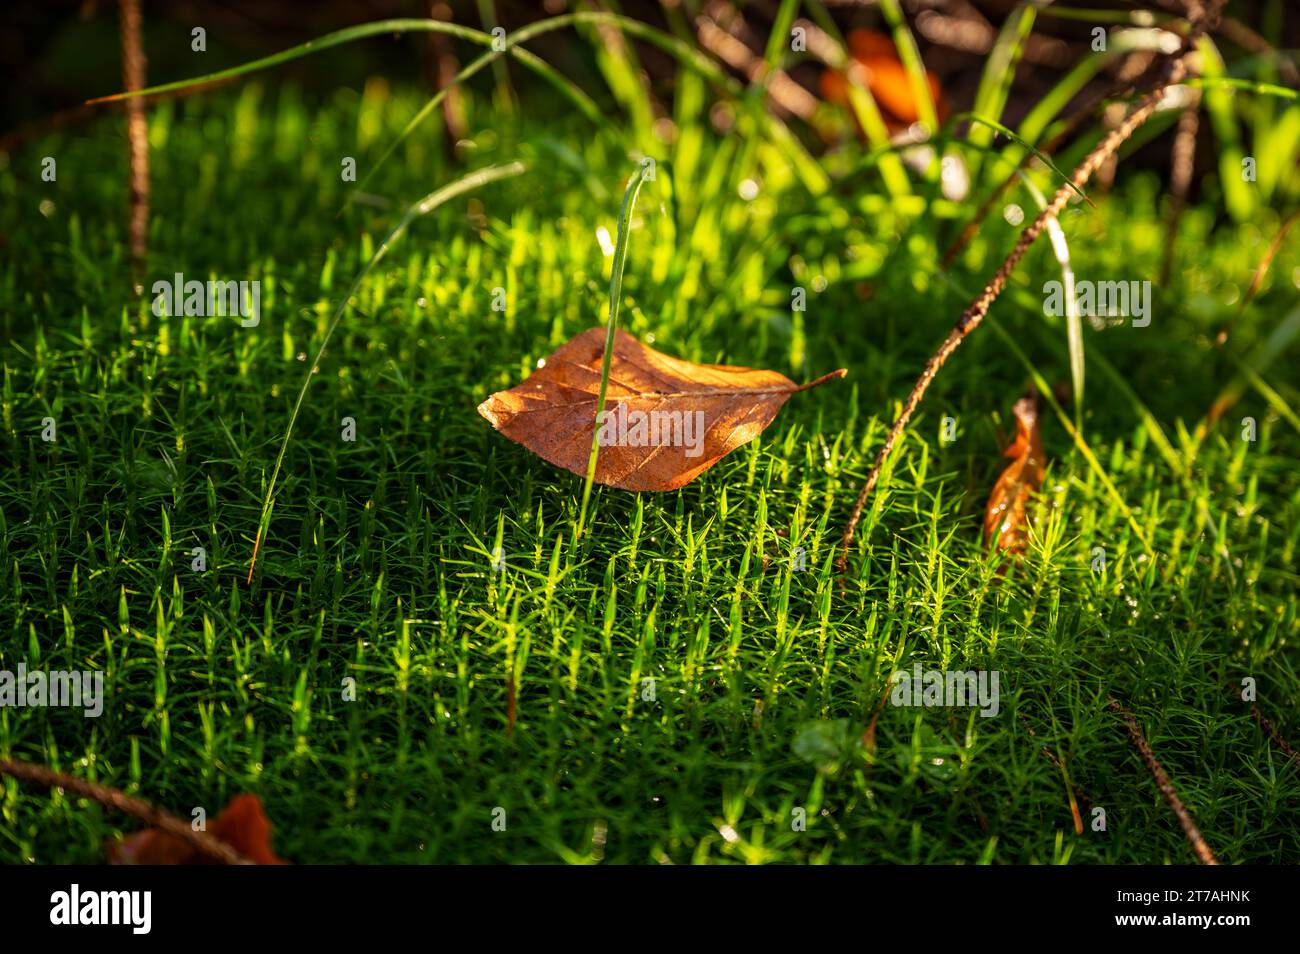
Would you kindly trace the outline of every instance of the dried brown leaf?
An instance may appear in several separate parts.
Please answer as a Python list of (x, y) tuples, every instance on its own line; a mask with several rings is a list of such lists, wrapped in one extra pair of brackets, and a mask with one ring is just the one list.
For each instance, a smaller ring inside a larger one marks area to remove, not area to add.
[[(245, 793), (234, 797), (207, 829), (212, 836), (229, 845), (250, 862), (261, 865), (283, 865), (289, 863), (277, 857), (271, 847), (272, 827), (257, 796)], [(161, 828), (154, 827), (128, 836), (107, 846), (109, 864), (128, 865), (196, 865), (213, 863), (194, 847)]]
[[(775, 371), (686, 362), (650, 348), (625, 332), (616, 331), (595, 480), (601, 484), (632, 491), (666, 491), (684, 486), (727, 454), (762, 433), (790, 395), (847, 374), (842, 368), (801, 387)], [(592, 443), (604, 350), (605, 329), (593, 328), (574, 337), (548, 357), (539, 370), (513, 389), (492, 394), (477, 409), (500, 432), (553, 464), (585, 477)]]
[(1018, 401), (1014, 407), (1017, 429), (1016, 436), (1003, 455), (1013, 460), (998, 478), (989, 499), (985, 514), (984, 537), (986, 544), (995, 541), (998, 548), (1009, 553), (1023, 553), (1027, 542), (1029, 508), (1033, 497), (1041, 487), (1044, 478), (1045, 460), (1039, 427), (1038, 403), (1035, 396), (1031, 395)]

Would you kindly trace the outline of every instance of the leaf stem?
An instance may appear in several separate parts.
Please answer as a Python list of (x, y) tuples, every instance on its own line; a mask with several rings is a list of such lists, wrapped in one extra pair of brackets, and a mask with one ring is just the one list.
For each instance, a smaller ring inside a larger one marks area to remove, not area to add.
[(798, 393), (810, 390), (829, 381), (842, 378), (847, 375), (847, 369), (841, 368), (823, 375), (811, 381), (796, 387), (793, 393)]

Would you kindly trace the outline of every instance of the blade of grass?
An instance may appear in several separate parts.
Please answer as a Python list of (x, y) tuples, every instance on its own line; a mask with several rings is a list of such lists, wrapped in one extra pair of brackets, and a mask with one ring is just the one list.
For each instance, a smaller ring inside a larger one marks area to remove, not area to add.
[(516, 45), (531, 37), (516, 35), (507, 36), (503, 50), (493, 49), (477, 58), (465, 67), (443, 88), (438, 91), (412, 118), (398, 135), (387, 147), (376, 162), (372, 163), (354, 191), (350, 192), (345, 202), (345, 209), (358, 195), (366, 193), (369, 182), (387, 162), (402, 143), (431, 115), (436, 111), (449, 93), (490, 64), (499, 63), (501, 56), (508, 52), (562, 91), (572, 90), (571, 100), (586, 117), (599, 127), (607, 128), (611, 125), (592, 100), (570, 81), (543, 60)]
[(1234, 362), (1243, 378), (1257, 391), (1263, 396), (1266, 400), (1296, 431), (1300, 433), (1300, 418), (1280, 394), (1271, 386), (1253, 369), (1244, 362), (1234, 357)]
[(595, 53), (596, 64), (616, 102), (621, 106), (630, 120), (635, 143), (643, 152), (648, 153), (658, 141), (653, 133), (654, 105), (635, 49), (615, 26), (604, 24), (596, 24), (589, 27), (578, 26), (578, 33), (585, 38)]
[(1220, 75), (1218, 76), (1208, 76), (1188, 80), (1186, 85), (1203, 89), (1222, 88), (1239, 89), (1262, 95), (1291, 100), (1300, 100), (1300, 91), (1279, 85), (1242, 78)]
[[(1051, 216), (1046, 222), (1051, 247), (1061, 269), (1070, 367), (1074, 401), (1076, 425), (1082, 425), (1085, 372), (1085, 358), (1081, 316), (1075, 294), (1075, 278), (1071, 264), (1067, 238), (1056, 216)], [(1047, 209), (1048, 201), (1024, 172), (1020, 170), (1019, 175), (1040, 209)]]
[(359, 25), (332, 32), (274, 54), (198, 77), (175, 81), (139, 90), (128, 91), (90, 99), (87, 104), (112, 102), (142, 96), (158, 94), (245, 75), (285, 63), (337, 46), (374, 36), (407, 32), (429, 32), (444, 33), (484, 45), (491, 46), (493, 39), (490, 34), (448, 22), (428, 19), (389, 19)]
[[(1244, 156), (1237, 112), (1234, 108), (1231, 89), (1219, 83), (1213, 83), (1204, 88), (1204, 104), (1214, 130), (1218, 148), (1220, 180), (1225, 205), (1230, 215), (1238, 222), (1248, 221), (1254, 213), (1255, 195), (1249, 183), (1242, 177), (1242, 160)], [(1226, 78), (1226, 68), (1217, 47), (1208, 36), (1200, 40), (1201, 68), (1204, 78), (1211, 81)]]
[[(1050, 123), (1087, 84), (1099, 72), (1116, 56), (1118, 51), (1113, 48), (1101, 53), (1091, 53), (1076, 64), (1037, 102), (1021, 122), (1018, 132), (1021, 140), (1032, 143), (1037, 142)], [(1018, 143), (1007, 148), (1009, 153), (1023, 146)], [(1018, 162), (1019, 156), (1013, 156)]]
[(516, 162), (487, 167), (468, 174), (432, 192), (410, 207), (360, 271), (335, 310), (295, 401), (288, 425), (280, 445), (272, 475), (262, 505), (247, 582), (250, 586), (261, 541), (268, 527), (275, 489), (289, 442), (309, 387), (330, 340), (351, 300), (365, 279), (393, 245), (399, 240), (413, 221), (433, 211), (446, 202), (486, 184), (521, 174), (527, 169), (523, 162)]
[(623, 275), (626, 259), (629, 228), (637, 197), (644, 182), (648, 163), (643, 161), (629, 183), (623, 198), (619, 219), (615, 249), (611, 267), (607, 328), (590, 455), (579, 514), (575, 532), (575, 540), (581, 538), (585, 525), (585, 519), (597, 463), (599, 448), (599, 422), (604, 410), (619, 310)]
[(917, 104), (919, 117), (928, 135), (934, 135), (939, 128), (937, 113), (929, 84), (926, 80), (925, 71), (915, 39), (905, 20), (898, 0), (880, 0), (881, 11), (890, 27), (896, 49), (907, 74), (913, 97)]
[[(1081, 199), (1093, 205), (1087, 195), (1072, 181), (1070, 176), (1057, 166), (1050, 157), (1038, 149), (1002, 123), (974, 113), (968, 113), (961, 117), (996, 131), (1031, 153), (1049, 168)], [(970, 136), (972, 146), (977, 150), (983, 152), (989, 149), (988, 145), (974, 142), (975, 136), (973, 131)]]
[[(510, 83), (509, 74), (505, 63), (499, 59), (494, 59), (493, 68), (498, 98), (504, 112), (511, 114), (516, 113), (516, 105), (514, 93)], [(492, 0), (477, 0), (477, 8), (480, 20), (489, 35), (498, 25)]]
[[(1025, 42), (1032, 29), (1040, 2), (1021, 3), (1008, 18), (999, 32), (982, 73), (971, 112), (978, 116), (996, 118), (1001, 117), (1007, 101), (1018, 63), (1023, 53)], [(976, 145), (987, 146), (991, 137), (983, 131), (975, 131), (970, 138)], [(972, 182), (978, 179), (979, 163), (973, 163)]]
[[(1108, 361), (1101, 350), (1094, 349), (1091, 358), (1092, 365), (1103, 373), (1117, 393), (1127, 401), (1142, 421), (1150, 438), (1172, 471), (1181, 482), (1187, 479), (1186, 465), (1169, 439), (1160, 423), (1148, 406), (1144, 403), (1122, 373)], [(1043, 314), (1036, 302), (1031, 306), (1035, 314)], [(1045, 316), (1055, 330), (1055, 317)], [(1053, 335), (1051, 343), (1056, 343)]]
[[(851, 108), (869, 143), (877, 150), (891, 145), (888, 130), (878, 106), (868, 87), (863, 83), (851, 59), (846, 59), (847, 94)], [(900, 157), (891, 152), (882, 152), (878, 160), (881, 176), (887, 189), (892, 196), (909, 195), (911, 190), (906, 171)]]
[(850, 109), (873, 150), (868, 162), (858, 167), (858, 171), (879, 165), (880, 174), (888, 192), (893, 196), (910, 194), (911, 190), (905, 167), (900, 157), (895, 154), (896, 145), (890, 141), (888, 130), (874, 98), (853, 67), (854, 62), (849, 53), (842, 33), (819, 0), (810, 0), (808, 7), (809, 13), (825, 33), (834, 57), (828, 51), (825, 59), (829, 68), (844, 71), (847, 82), (846, 91)]
[[(1287, 350), (1300, 332), (1300, 307), (1291, 311), (1241, 365), (1243, 371), (1248, 370), (1260, 377), (1276, 359)], [(1194, 446), (1199, 449), (1208, 432), (1240, 398), (1249, 384), (1246, 375), (1238, 373), (1218, 395), (1196, 430)]]

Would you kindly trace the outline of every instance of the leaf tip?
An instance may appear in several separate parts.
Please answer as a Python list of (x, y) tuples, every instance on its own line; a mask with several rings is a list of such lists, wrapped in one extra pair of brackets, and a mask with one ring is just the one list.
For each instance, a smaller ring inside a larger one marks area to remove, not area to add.
[(841, 368), (824, 375), (796, 388), (796, 392), (806, 391), (814, 388), (829, 381), (839, 379), (847, 376), (847, 369)]

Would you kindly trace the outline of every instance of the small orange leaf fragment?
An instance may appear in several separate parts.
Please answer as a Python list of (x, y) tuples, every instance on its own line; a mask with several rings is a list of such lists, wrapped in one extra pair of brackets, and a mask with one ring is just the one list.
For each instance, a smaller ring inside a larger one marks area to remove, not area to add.
[[(893, 41), (889, 36), (867, 29), (855, 29), (848, 36), (849, 66), (867, 88), (882, 111), (882, 116), (891, 135), (895, 134), (920, 120), (920, 106), (913, 91), (907, 70), (898, 55)], [(829, 70), (821, 74), (820, 87), (823, 99), (843, 106), (848, 103), (848, 81), (843, 71)], [(947, 105), (938, 77), (927, 69), (924, 76), (940, 122), (947, 117)]]
[(996, 481), (987, 505), (984, 524), (984, 537), (986, 544), (996, 542), (998, 549), (1018, 555), (1024, 551), (1028, 537), (1027, 517), (1029, 504), (1042, 485), (1045, 471), (1045, 458), (1041, 440), (1037, 399), (1031, 395), (1019, 400), (1014, 407), (1017, 429), (1015, 438), (1003, 454), (1012, 460)]
[[(257, 796), (245, 793), (235, 796), (208, 828), (208, 833), (231, 846), (248, 860), (260, 865), (280, 865), (288, 863), (274, 854), (271, 847), (271, 825)], [(107, 847), (109, 864), (154, 865), (198, 865), (212, 863), (209, 858), (193, 847), (161, 829), (153, 828), (123, 838)]]

